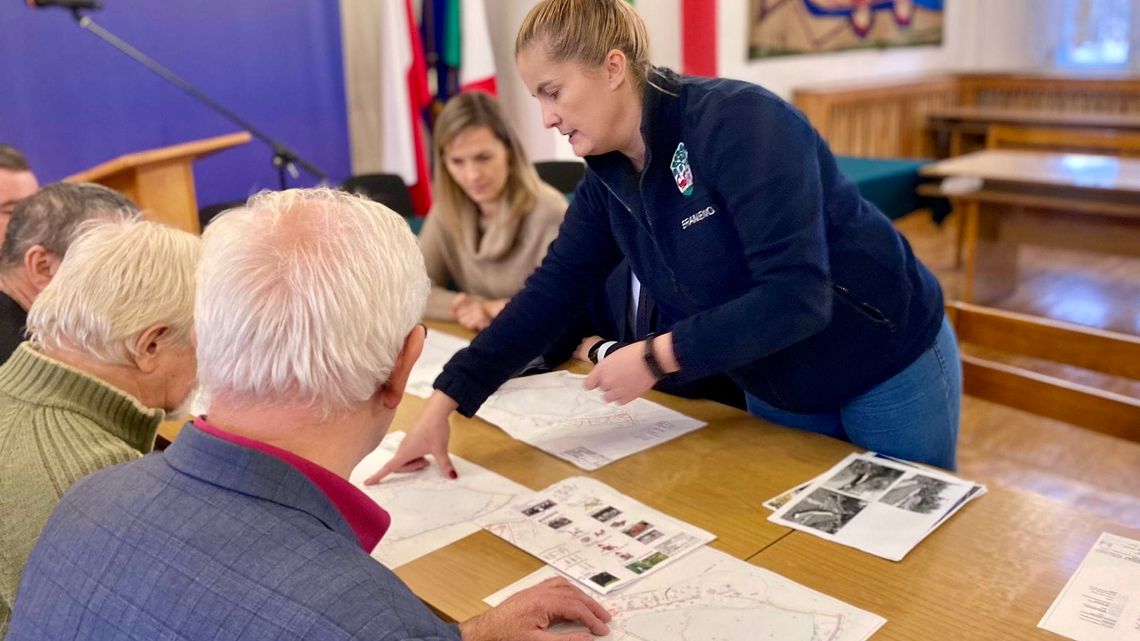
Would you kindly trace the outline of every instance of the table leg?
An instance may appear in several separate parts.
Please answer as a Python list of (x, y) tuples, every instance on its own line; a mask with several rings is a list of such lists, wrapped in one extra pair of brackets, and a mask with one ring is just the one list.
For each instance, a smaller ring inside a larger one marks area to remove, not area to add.
[(978, 214), (979, 205), (977, 201), (959, 201), (955, 208), (959, 210), (958, 232), (958, 240), (956, 258), (956, 266), (963, 266), (961, 297), (963, 302), (970, 303), (974, 302), (974, 281), (976, 273), (977, 259)]
[(983, 205), (972, 200), (966, 208), (965, 255), (963, 290), (964, 301), (980, 304), (991, 304), (1012, 294), (1016, 290), (1019, 243), (1016, 234), (1009, 234), (1007, 228), (1007, 218), (1018, 218), (1020, 208), (987, 203)]

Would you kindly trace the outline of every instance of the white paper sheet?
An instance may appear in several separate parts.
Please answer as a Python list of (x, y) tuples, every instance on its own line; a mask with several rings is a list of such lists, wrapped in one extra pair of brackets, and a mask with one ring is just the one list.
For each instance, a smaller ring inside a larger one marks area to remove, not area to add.
[(478, 519), (484, 528), (556, 568), (589, 589), (604, 594), (650, 574), (715, 539), (714, 535), (648, 507), (598, 481), (584, 477), (571, 477), (520, 499), (506, 507)]
[(936, 527), (967, 503), (985, 492), (984, 486), (927, 468), (899, 462), (871, 453), (849, 455), (830, 470), (817, 478), (769, 517), (769, 521), (797, 529), (895, 561), (900, 560)]
[(433, 390), (432, 384), (442, 371), (444, 366), (454, 354), (469, 345), (469, 341), (437, 331), (429, 331), (425, 341), (423, 352), (411, 371), (406, 389), (407, 393), (423, 398), (429, 398)]
[[(702, 640), (707, 639), (779, 639), (783, 641), (864, 641), (886, 622), (883, 618), (798, 584), (770, 571), (751, 565), (705, 546), (656, 574), (601, 598), (600, 602), (614, 617), (610, 624), (612, 633), (598, 640), (617, 641), (640, 641), (646, 639)], [(485, 598), (493, 607), (520, 590), (559, 574), (548, 566)], [(567, 625), (559, 631), (575, 629)]]
[(607, 404), (598, 390), (588, 391), (583, 388), (584, 376), (559, 371), (510, 380), (485, 402), (476, 415), (499, 427), (512, 436), (588, 471), (595, 470), (611, 462), (644, 450), (702, 427), (707, 424), (647, 400), (639, 398), (623, 406)]
[(1092, 548), (1039, 623), (1039, 627), (1078, 641), (1134, 641), (1140, 639), (1140, 541), (1103, 532)]
[(477, 518), (498, 511), (532, 490), (452, 454), (451, 459), (458, 473), (458, 480), (444, 479), (435, 465), (414, 473), (392, 475), (378, 485), (366, 486), (362, 482), (393, 457), (405, 433), (395, 432), (387, 435), (379, 447), (362, 460), (349, 477), (351, 482), (366, 493), (390, 514), (392, 521), (388, 531), (371, 555), (390, 568), (395, 568), (478, 531)]

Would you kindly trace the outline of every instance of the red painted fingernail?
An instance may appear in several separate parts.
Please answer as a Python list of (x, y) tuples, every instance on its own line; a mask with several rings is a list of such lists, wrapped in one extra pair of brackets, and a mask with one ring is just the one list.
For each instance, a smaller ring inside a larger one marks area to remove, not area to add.
[(453, 470), (449, 472), (449, 474), (450, 478), (454, 480), (458, 478), (458, 473), (454, 470)]

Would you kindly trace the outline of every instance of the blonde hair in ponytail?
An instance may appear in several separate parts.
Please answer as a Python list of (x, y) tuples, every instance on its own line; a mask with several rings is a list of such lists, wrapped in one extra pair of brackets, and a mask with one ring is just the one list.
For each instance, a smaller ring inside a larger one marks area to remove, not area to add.
[(555, 62), (574, 61), (587, 66), (600, 66), (610, 50), (617, 49), (624, 53), (636, 88), (640, 90), (645, 85), (650, 68), (648, 35), (643, 21), (625, 0), (544, 0), (535, 6), (525, 18), (516, 38), (516, 56), (524, 49), (533, 44), (542, 45), (544, 54)]

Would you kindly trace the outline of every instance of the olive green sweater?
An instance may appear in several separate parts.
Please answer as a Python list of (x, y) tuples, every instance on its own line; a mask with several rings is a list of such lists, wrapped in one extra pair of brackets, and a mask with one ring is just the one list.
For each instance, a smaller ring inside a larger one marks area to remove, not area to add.
[(165, 413), (160, 409), (148, 409), (127, 393), (41, 354), (24, 342), (0, 369), (0, 543), (0, 639), (6, 633), (23, 566), (54, 507), (72, 484), (95, 470), (139, 458), (153, 448), (156, 432)]

